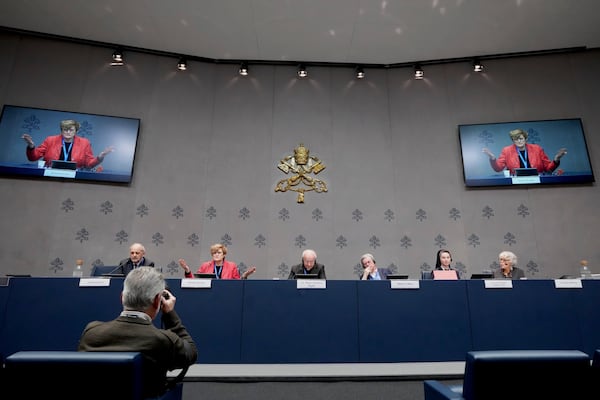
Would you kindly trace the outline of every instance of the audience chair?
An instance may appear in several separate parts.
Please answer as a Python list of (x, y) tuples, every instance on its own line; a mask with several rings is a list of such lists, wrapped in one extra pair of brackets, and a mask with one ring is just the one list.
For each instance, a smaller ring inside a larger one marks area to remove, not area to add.
[(600, 349), (596, 349), (593, 355), (592, 366), (594, 369), (594, 373), (596, 376), (599, 372), (600, 374)]
[(421, 271), (421, 280), (429, 280), (433, 279), (433, 276), (432, 271)]
[(158, 380), (149, 378), (148, 365), (140, 352), (88, 352), (66, 351), (20, 351), (6, 358), (5, 363), (5, 382), (2, 392), (18, 394), (19, 398), (36, 398), (40, 396), (56, 399), (131, 400), (157, 399), (164, 400), (181, 400), (183, 383), (179, 382), (161, 395), (154, 393), (153, 384)]
[(586, 399), (591, 389), (590, 376), (591, 372), (590, 359), (586, 353), (575, 350), (499, 350), (497, 351), (473, 351), (467, 353), (464, 376), (462, 385), (446, 385), (440, 381), (432, 380), (424, 381), (425, 400), (438, 400), (453, 399), (475, 400), (564, 399)]

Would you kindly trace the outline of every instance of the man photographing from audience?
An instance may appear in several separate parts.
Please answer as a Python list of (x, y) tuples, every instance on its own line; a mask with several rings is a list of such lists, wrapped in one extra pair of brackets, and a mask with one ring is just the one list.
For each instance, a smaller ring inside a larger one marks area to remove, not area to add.
[[(118, 352), (133, 351), (142, 353), (148, 366), (144, 381), (149, 384), (144, 389), (145, 397), (159, 396), (168, 389), (167, 372), (180, 368), (184, 371), (197, 360), (197, 348), (193, 339), (186, 329), (175, 310), (176, 297), (166, 288), (164, 278), (158, 270), (144, 266), (135, 269), (129, 273), (125, 279), (121, 299), (123, 310), (117, 318), (109, 322), (95, 321), (88, 323), (83, 332), (78, 347), (78, 351), (113, 351)], [(157, 328), (152, 322), (161, 310), (162, 329)], [(179, 379), (183, 378), (180, 373)]]

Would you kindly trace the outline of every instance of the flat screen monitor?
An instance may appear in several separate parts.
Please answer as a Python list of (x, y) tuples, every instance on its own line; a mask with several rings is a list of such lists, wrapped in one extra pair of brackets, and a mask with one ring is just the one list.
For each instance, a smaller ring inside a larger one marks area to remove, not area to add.
[(408, 279), (409, 277), (409, 275), (401, 274), (389, 274), (391, 275), (387, 275), (387, 279), (389, 280), (402, 279)]
[(118, 275), (123, 276), (122, 270), (119, 265), (96, 265), (92, 267), (90, 275), (93, 277)]
[(521, 176), (535, 176), (540, 174), (538, 170), (535, 168), (515, 168), (514, 171), (514, 176), (518, 177)]
[(487, 273), (473, 273), (470, 278), (471, 279), (493, 279), (494, 275), (490, 272), (485, 272)]
[(314, 273), (307, 273), (305, 274), (297, 274), (295, 275), (295, 279), (318, 279), (318, 274)]
[(52, 159), (50, 168), (55, 169), (61, 169), (76, 170), (77, 168), (77, 163), (75, 162), (69, 161), (53, 160)]
[[(465, 124), (458, 126), (464, 178), (466, 187), (499, 186), (519, 186), (581, 184), (595, 182), (584, 132), (583, 122), (580, 118), (563, 119)], [(519, 129), (526, 132), (526, 141), (529, 151), (520, 153), (516, 151), (516, 143), (511, 139), (510, 132)], [(566, 153), (561, 158), (558, 166), (540, 161), (545, 157), (550, 163), (561, 150), (566, 148)], [(524, 164), (520, 157), (526, 159)]]
[(196, 278), (203, 279), (214, 279), (216, 278), (216, 274), (214, 273), (194, 273), (194, 277)]
[[(0, 117), (0, 175), (21, 178), (31, 178), (78, 181), (95, 181), (127, 184), (131, 182), (136, 149), (140, 126), (140, 119), (125, 117), (104, 115), (9, 105), (4, 105)], [(61, 137), (61, 121), (72, 120), (80, 124), (76, 135), (86, 140), (63, 148)], [(83, 154), (87, 153), (96, 156), (108, 149), (112, 149), (99, 164), (93, 166), (91, 162), (78, 161), (74, 170), (73, 157), (83, 160)], [(24, 134), (30, 135), (38, 151), (34, 154), (27, 155), (27, 144), (23, 138)], [(40, 160), (35, 158), (44, 142), (45, 154)], [(91, 151), (84, 151), (85, 146), (80, 143), (89, 143)], [(65, 149), (69, 155), (64, 160)]]

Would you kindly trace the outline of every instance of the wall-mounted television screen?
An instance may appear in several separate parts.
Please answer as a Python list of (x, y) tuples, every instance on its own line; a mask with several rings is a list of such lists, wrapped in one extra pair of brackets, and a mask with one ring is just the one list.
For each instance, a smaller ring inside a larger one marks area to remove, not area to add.
[(123, 183), (131, 183), (136, 148), (140, 125), (140, 119), (9, 105), (4, 105), (0, 119), (0, 174), (5, 176), (20, 177), (36, 177), (42, 179), (97, 181)]
[(591, 165), (582, 122), (580, 118), (472, 124), (466, 124), (458, 126), (465, 184), (469, 187), (514, 185), (533, 185), (587, 183), (595, 181)]

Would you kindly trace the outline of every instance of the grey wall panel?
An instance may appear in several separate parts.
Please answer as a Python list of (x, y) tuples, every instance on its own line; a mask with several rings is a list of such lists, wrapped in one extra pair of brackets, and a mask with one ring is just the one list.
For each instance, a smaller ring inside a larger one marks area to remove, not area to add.
[[(311, 67), (308, 79), (298, 79), (294, 66), (251, 66), (250, 76), (240, 78), (235, 65), (191, 62), (187, 72), (176, 71), (173, 58), (131, 52), (126, 55), (126, 67), (109, 68), (110, 49), (2, 33), (0, 49), (6, 56), (0, 60), (0, 102), (5, 103), (140, 118), (141, 126), (132, 184), (115, 185), (0, 178), (1, 220), (0, 273), (27, 273), (44, 276), (68, 276), (75, 258), (84, 258), (88, 271), (93, 263), (112, 264), (127, 256), (130, 243), (144, 242), (148, 254), (170, 278), (183, 276), (176, 260), (183, 256), (192, 268), (210, 258), (209, 245), (222, 241), (229, 245), (229, 258), (243, 269), (254, 265), (259, 269), (252, 278), (286, 278), (291, 265), (298, 262), (303, 248), (315, 248), (331, 279), (358, 279), (360, 254), (371, 251), (381, 267), (391, 267), (414, 278), (434, 264), (436, 251), (443, 246), (451, 250), (455, 265), (467, 275), (497, 266), (497, 255), (503, 249), (513, 250), (530, 279), (576, 274), (579, 259), (588, 258), (595, 273), (600, 260), (594, 233), (598, 223), (597, 205), (600, 195), (597, 186), (466, 189), (464, 185), (457, 128), (458, 124), (546, 118), (582, 117), (592, 163), (598, 175), (600, 147), (598, 109), (600, 80), (594, 72), (600, 64), (599, 51), (487, 61), (484, 74), (474, 74), (466, 63), (427, 65), (424, 81), (414, 81), (411, 68), (368, 70), (365, 80), (354, 80), (352, 68)], [(297, 203), (297, 192), (275, 192), (277, 181), (291, 177), (276, 167), (280, 160), (290, 155), (301, 142), (327, 167), (315, 177), (327, 183), (326, 193), (305, 192), (304, 203)]]

